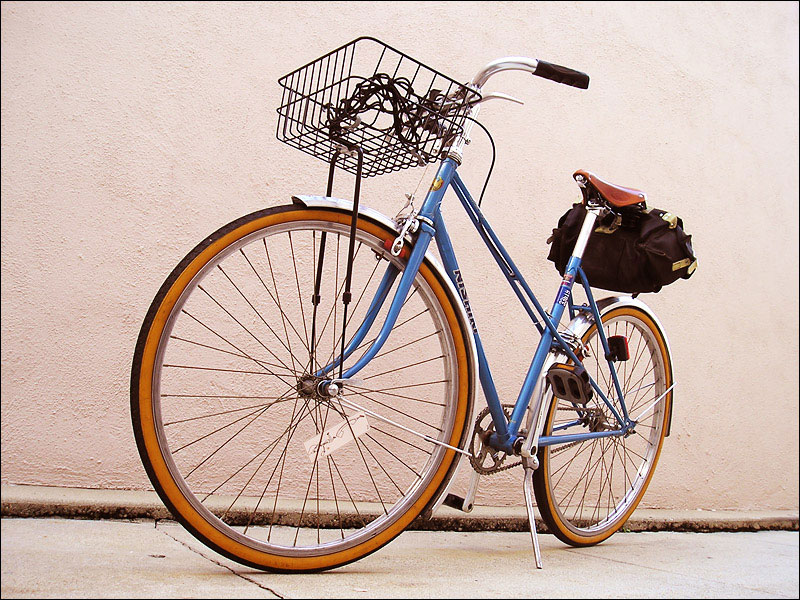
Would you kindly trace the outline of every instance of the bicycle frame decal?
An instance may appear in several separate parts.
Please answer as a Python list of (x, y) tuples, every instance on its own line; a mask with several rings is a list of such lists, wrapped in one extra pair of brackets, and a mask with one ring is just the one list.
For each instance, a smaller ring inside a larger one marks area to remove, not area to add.
[(574, 280), (574, 276), (568, 272), (565, 274), (556, 299), (556, 303), (561, 305), (566, 306), (570, 298), (571, 290)]
[(477, 328), (470, 305), (467, 293), (460, 270), (457, 269), (453, 271), (454, 277), (454, 281), (461, 297), (462, 303), (464, 307), (471, 325), (473, 333), (477, 335)]

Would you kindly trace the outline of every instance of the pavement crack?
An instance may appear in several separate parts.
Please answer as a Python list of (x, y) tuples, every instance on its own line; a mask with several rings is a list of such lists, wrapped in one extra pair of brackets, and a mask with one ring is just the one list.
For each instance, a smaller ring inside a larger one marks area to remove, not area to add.
[(267, 586), (266, 586), (254, 579), (236, 571), (227, 565), (213, 558), (206, 555), (185, 542), (175, 537), (164, 530), (157, 527), (155, 528), (161, 533), (165, 535), (191, 551), (199, 555), (205, 559), (227, 570), (236, 576), (243, 579), (272, 594), (277, 598), (284, 599), (286, 598)]

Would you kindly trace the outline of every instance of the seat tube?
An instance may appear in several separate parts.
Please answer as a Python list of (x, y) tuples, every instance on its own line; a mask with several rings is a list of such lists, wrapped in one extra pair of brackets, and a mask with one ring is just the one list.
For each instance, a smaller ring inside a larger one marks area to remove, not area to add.
[[(553, 327), (557, 329), (569, 301), (576, 274), (580, 266), (581, 260), (597, 217), (597, 211), (591, 208), (587, 212), (582, 227), (566, 269), (554, 303), (550, 312), (550, 321)], [(543, 332), (521, 390), (509, 423), (510, 429), (512, 434), (516, 433), (522, 421), (523, 416), (528, 407), (547, 356), (551, 349), (554, 337), (549, 328)]]
[(573, 285), (584, 253), (598, 215), (598, 209), (589, 207), (576, 242), (571, 256), (568, 261), (560, 287), (551, 311), (551, 322), (557, 327), (570, 298)]
[[(557, 329), (570, 298), (572, 289), (581, 260), (597, 217), (597, 211), (590, 208), (587, 212), (582, 227), (566, 269), (554, 303), (550, 312), (550, 321), (553, 328)], [(549, 327), (543, 333), (525, 380), (510, 420), (510, 425), (513, 434), (520, 425), (524, 413), (528, 406), (546, 358), (551, 349), (554, 337)]]

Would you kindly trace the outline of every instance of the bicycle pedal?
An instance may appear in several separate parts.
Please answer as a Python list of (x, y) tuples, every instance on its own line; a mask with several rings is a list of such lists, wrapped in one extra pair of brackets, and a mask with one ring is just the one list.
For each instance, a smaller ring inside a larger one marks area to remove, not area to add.
[(557, 397), (578, 404), (587, 404), (591, 399), (593, 395), (593, 391), (590, 382), (590, 377), (582, 365), (559, 364), (555, 364), (549, 369), (546, 377), (553, 393)]

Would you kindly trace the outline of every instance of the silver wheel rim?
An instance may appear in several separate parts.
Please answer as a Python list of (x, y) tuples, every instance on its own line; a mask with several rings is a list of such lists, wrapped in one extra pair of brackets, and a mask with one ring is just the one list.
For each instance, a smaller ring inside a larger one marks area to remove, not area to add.
[[(268, 541), (260, 538), (264, 530), (256, 525), (244, 527), (227, 525), (209, 507), (209, 500), (217, 501), (214, 495), (204, 499), (192, 489), (193, 485), (187, 482), (186, 468), (175, 460), (174, 442), (166, 428), (177, 423), (164, 422), (163, 413), (166, 404), (173, 402), (174, 390), (165, 389), (169, 382), (164, 370), (170, 346), (176, 344), (176, 336), (180, 336), (181, 319), (186, 322), (186, 307), (199, 290), (207, 288), (209, 273), (226, 270), (227, 261), (239, 253), (249, 254), (249, 250), (267, 240), (266, 247), (270, 246), (272, 241), (280, 236), (291, 238), (293, 244), (299, 244), (300, 233), (304, 231), (309, 235), (314, 231), (314, 242), (318, 243), (320, 232), (327, 231), (330, 236), (338, 235), (340, 241), (347, 241), (348, 226), (326, 221), (301, 221), (285, 223), (254, 232), (228, 247), (206, 264), (187, 286), (171, 311), (160, 340), (155, 363), (153, 381), (153, 416), (163, 458), (174, 480), (192, 507), (207, 522), (227, 537), (258, 551), (292, 557), (317, 556), (345, 550), (359, 545), (382, 532), (410, 509), (428, 487), (444, 456), (444, 449), (403, 434), (382, 422), (380, 427), (406, 442), (396, 443), (403, 446), (408, 442), (432, 448), (429, 456), (423, 465), (415, 465), (420, 474), (409, 487), (404, 487), (402, 496), (389, 507), (385, 507), (383, 515), (370, 519), (364, 528), (345, 533), (340, 515), (341, 537), (323, 542), (320, 529), (336, 529), (317, 524), (318, 541), (296, 546), (272, 541), (272, 531), (280, 527), (281, 520), (272, 519)], [(455, 411), (457, 403), (457, 369), (453, 339), (435, 296), (429, 285), (419, 274), (415, 281), (413, 293), (427, 309), (430, 323), (429, 329), (434, 329), (442, 355), (441, 370), (444, 375), (440, 396), (443, 400), (439, 424), (440, 438), (446, 441), (455, 424)], [(384, 255), (398, 265), (398, 261), (382, 250), (381, 240), (359, 230), (356, 241), (361, 243), (361, 252), (374, 257), (373, 250)], [(367, 405), (374, 411), (376, 404), (370, 404), (365, 395), (372, 390), (365, 390), (358, 399), (358, 405)], [(359, 312), (354, 312), (352, 325), (347, 329), (349, 337), (357, 327)], [(294, 332), (288, 334), (287, 340), (301, 337), (299, 325), (295, 325)], [(278, 371), (274, 360), (264, 362), (275, 368), (274, 373), (288, 375), (288, 371)], [(276, 286), (272, 286), (277, 295), (285, 282), (279, 280)], [(311, 290), (305, 290), (302, 283), (297, 283), (305, 296), (311, 296)], [(371, 362), (360, 375), (370, 376)], [(402, 322), (409, 314), (402, 311), (397, 323)], [(332, 475), (335, 483), (338, 469), (334, 468), (328, 475)], [(392, 420), (402, 422), (403, 418), (391, 413)], [(354, 286), (353, 293), (354, 303), (359, 291)], [(368, 303), (370, 296), (369, 291), (364, 296), (364, 302)], [(384, 353), (391, 343), (391, 339), (380, 352)], [(362, 503), (358, 500), (352, 503), (356, 509)], [(340, 262), (339, 267), (343, 279), (343, 266)], [(322, 470), (321, 466), (317, 471), (317, 480)], [(423, 433), (431, 433), (419, 425)], [(278, 331), (279, 318), (274, 329)], [(185, 342), (186, 338), (182, 336), (180, 342)], [(264, 273), (264, 281), (269, 281)], [(341, 254), (347, 255), (343, 248)], [(401, 351), (392, 353), (397, 356)], [(329, 318), (327, 327), (331, 327)], [(389, 296), (388, 305), (393, 294)], [(307, 492), (305, 502), (309, 499)]]
[[(602, 438), (565, 447), (561, 452), (558, 446), (548, 447), (549, 458), (547, 464), (549, 493), (560, 521), (574, 533), (584, 536), (600, 534), (614, 528), (641, 496), (658, 455), (667, 404), (662, 400), (640, 420), (632, 436)], [(606, 320), (603, 325), (607, 336), (624, 335), (629, 339), (630, 360), (617, 364), (620, 383), (626, 396), (629, 415), (634, 418), (666, 391), (666, 369), (655, 333), (639, 319), (631, 315), (620, 315)], [(596, 328), (587, 343), (592, 357), (584, 362), (588, 370), (610, 398), (615, 397), (610, 376), (601, 374), (596, 357), (600, 356), (607, 370)], [(575, 415), (575, 409), (561, 399), (552, 427), (568, 420), (565, 414)], [(598, 409), (601, 403), (596, 396), (587, 406)], [(611, 413), (602, 405), (603, 413), (607, 416)], [(579, 483), (585, 481), (584, 490)]]

